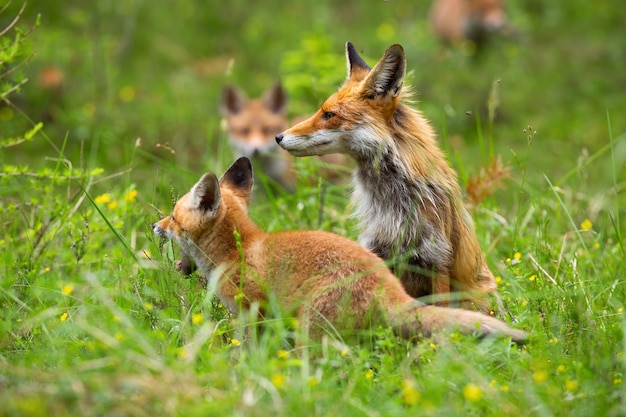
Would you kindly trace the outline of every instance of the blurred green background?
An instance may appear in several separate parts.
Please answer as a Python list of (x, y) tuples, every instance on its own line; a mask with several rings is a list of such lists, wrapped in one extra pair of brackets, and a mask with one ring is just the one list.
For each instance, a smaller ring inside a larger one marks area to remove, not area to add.
[[(134, 153), (132, 178), (140, 185), (162, 165), (175, 177), (181, 171), (190, 173), (190, 179), (207, 169), (219, 171), (229, 163), (218, 111), (220, 89), (227, 83), (239, 84), (251, 96), (260, 95), (275, 79), (281, 79), (290, 95), (289, 116), (299, 116), (313, 111), (345, 78), (344, 44), (349, 39), (372, 65), (391, 43), (401, 43), (408, 58), (408, 83), (414, 86), (420, 109), (431, 119), (462, 177), (486, 162), (487, 142), (492, 141), (495, 154), (502, 154), (506, 163), (515, 164), (513, 153), (521, 153), (528, 145), (523, 129), (530, 125), (536, 132), (529, 169), (558, 179), (609, 142), (608, 113), (614, 139), (626, 131), (626, 24), (626, 8), (611, 0), (554, 2), (534, 0), (510, 1), (506, 4), (509, 19), (517, 34), (515, 39), (499, 39), (478, 57), (467, 56), (462, 49), (445, 47), (433, 36), (428, 22), (429, 2), (395, 0), (362, 2), (302, 1), (136, 1), (99, 1), (29, 2), (19, 22), (23, 26), (31, 26), (39, 13), (41, 25), (28, 37), (34, 54), (19, 70), (30, 80), (11, 99), (31, 120), (44, 122), (47, 135), (60, 148), (66, 138), (65, 156), (75, 164), (114, 170), (126, 165)], [(31, 143), (2, 152), (2, 163), (41, 164), (43, 156), (58, 157), (58, 153), (39, 138)], [(3, 103), (0, 124), (5, 137), (22, 133), (29, 122)], [(14, 18), (22, 4), (14, 1), (0, 16), (4, 26)], [(497, 109), (494, 124), (490, 123), (487, 110), (490, 93), (497, 93)], [(48, 69), (57, 70), (63, 80), (52, 86), (46, 85), (45, 74)], [(616, 144), (617, 167), (624, 167), (626, 145)], [(590, 181), (610, 178), (611, 172), (590, 172)], [(542, 175), (531, 175), (527, 181), (543, 183)], [(140, 148), (135, 149), (137, 137), (142, 139)], [(167, 143), (176, 153), (159, 146)]]

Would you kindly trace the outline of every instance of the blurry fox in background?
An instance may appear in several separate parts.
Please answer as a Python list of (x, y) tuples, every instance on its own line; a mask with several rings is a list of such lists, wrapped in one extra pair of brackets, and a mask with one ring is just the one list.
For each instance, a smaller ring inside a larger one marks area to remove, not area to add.
[(465, 40), (473, 42), (475, 46), (480, 47), (497, 33), (508, 31), (507, 18), (503, 5), (504, 0), (435, 0), (431, 8), (430, 21), (435, 34), (443, 41), (453, 45), (458, 44)]
[[(496, 293), (496, 281), (486, 262), (477, 240), (472, 219), (464, 204), (456, 173), (448, 163), (429, 122), (420, 112), (407, 105), (410, 96), (403, 84), (406, 68), (406, 58), (403, 48), (398, 44), (390, 46), (373, 69), (360, 57), (352, 44), (347, 42), (348, 76), (342, 87), (327, 99), (313, 116), (276, 136), (278, 144), (295, 156), (323, 155), (337, 152), (351, 155), (357, 166), (353, 178), (353, 207), (361, 230), (359, 238), (361, 244), (386, 260), (391, 260), (392, 270), (401, 280), (408, 294), (414, 297), (440, 295), (445, 306), (456, 299), (464, 306), (488, 312), (490, 303), (488, 295)], [(458, 292), (455, 299), (449, 294), (454, 291)]]
[[(281, 84), (277, 82), (266, 91), (261, 98), (249, 99), (243, 91), (233, 85), (223, 88), (220, 106), (220, 111), (226, 122), (229, 142), (236, 156), (245, 156), (251, 159), (255, 165), (256, 169), (279, 184), (287, 190), (292, 191), (296, 188), (296, 174), (294, 169), (293, 158), (289, 153), (278, 146), (275, 140), (275, 135), (286, 129), (289, 125), (286, 113), (287, 96)], [(338, 180), (345, 176), (346, 171), (338, 166), (347, 166), (347, 159), (342, 155), (330, 155), (323, 159), (323, 165), (337, 165), (336, 169), (331, 166), (320, 170), (321, 176), (332, 181)]]
[(275, 83), (259, 99), (249, 99), (244, 92), (234, 86), (228, 86), (223, 89), (220, 106), (221, 113), (226, 121), (229, 142), (236, 156), (245, 156), (253, 160), (258, 170), (291, 192), (295, 189), (296, 179), (292, 158), (288, 153), (277, 146), (274, 138), (276, 134), (289, 126), (286, 114), (286, 107), (287, 97), (280, 83)]

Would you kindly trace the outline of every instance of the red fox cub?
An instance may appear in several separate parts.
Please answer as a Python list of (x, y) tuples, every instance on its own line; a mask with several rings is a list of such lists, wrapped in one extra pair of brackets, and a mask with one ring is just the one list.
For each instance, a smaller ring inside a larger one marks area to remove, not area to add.
[(503, 5), (504, 0), (435, 0), (431, 8), (430, 21), (435, 34), (442, 40), (451, 44), (456, 44), (464, 40), (472, 41), (478, 46), (484, 43), (496, 33), (506, 28), (507, 20)]
[[(228, 86), (223, 89), (220, 107), (221, 114), (226, 120), (229, 141), (235, 154), (251, 158), (258, 170), (288, 190), (293, 191), (296, 185), (296, 178), (292, 156), (277, 145), (275, 139), (276, 134), (286, 129), (289, 125), (286, 114), (287, 95), (278, 81), (267, 90), (261, 98), (249, 100), (244, 92), (233, 86)], [(333, 155), (323, 159), (323, 163), (345, 166), (347, 162), (343, 155)], [(319, 174), (330, 180), (336, 180), (340, 178), (341, 169), (322, 169)]]
[(256, 302), (262, 310), (270, 295), (284, 308), (296, 315), (302, 328), (313, 338), (319, 339), (329, 324), (343, 330), (368, 329), (373, 323), (388, 324), (402, 337), (430, 336), (439, 329), (452, 328), (464, 333), (476, 333), (480, 335), (501, 334), (521, 343), (526, 337), (525, 332), (511, 328), (502, 321), (476, 312), (422, 304), (409, 296), (381, 259), (357, 243), (337, 235), (322, 231), (291, 231), (266, 233), (250, 220), (247, 212), (253, 181), (252, 168), (249, 158), (240, 157), (226, 172), (219, 181), (213, 173), (206, 173), (176, 204), (171, 215), (154, 224), (153, 229), (158, 236), (176, 241), (184, 252), (194, 260), (199, 270), (216, 289), (216, 294), (232, 314), (238, 314), (240, 308), (247, 309)]
[(382, 258), (393, 262), (392, 269), (401, 280), (408, 294), (414, 297), (444, 294), (443, 305), (449, 304), (451, 291), (463, 291), (454, 300), (460, 298), (464, 307), (472, 307), (487, 312), (491, 303), (486, 295), (496, 292), (496, 282), (486, 263), (476, 237), (472, 219), (464, 205), (456, 173), (450, 166), (438, 145), (431, 125), (421, 113), (407, 105), (409, 94), (403, 86), (406, 64), (403, 48), (397, 44), (390, 47), (372, 70), (357, 53), (353, 45), (347, 42), (348, 77), (343, 86), (325, 101), (315, 115), (276, 136), (276, 141), (294, 156), (322, 155), (335, 152), (349, 154), (357, 162), (354, 177), (353, 204), (361, 231), (359, 239), (361, 244)]

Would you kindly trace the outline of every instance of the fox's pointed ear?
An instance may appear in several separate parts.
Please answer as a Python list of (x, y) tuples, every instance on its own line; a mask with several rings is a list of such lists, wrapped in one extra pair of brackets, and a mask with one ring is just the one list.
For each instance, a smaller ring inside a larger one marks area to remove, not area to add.
[(228, 185), (241, 196), (245, 198), (248, 202), (250, 198), (253, 182), (252, 166), (250, 160), (246, 157), (239, 157), (223, 175), (220, 180), (220, 183)]
[(238, 114), (244, 107), (248, 100), (246, 94), (235, 86), (230, 85), (225, 87), (222, 92), (220, 103), (220, 112), (223, 117)]
[(371, 71), (365, 80), (363, 88), (363, 93), (367, 99), (397, 97), (401, 91), (406, 69), (406, 58), (402, 46), (398, 44), (394, 44), (388, 48), (383, 56)]
[(263, 100), (268, 108), (274, 113), (278, 114), (282, 114), (285, 112), (287, 101), (287, 96), (280, 82), (276, 82), (263, 96)]
[(354, 46), (351, 42), (346, 42), (346, 56), (348, 71), (348, 79), (353, 79), (359, 81), (365, 78), (369, 72), (370, 68), (366, 62), (360, 57), (356, 50)]
[(190, 202), (192, 208), (199, 209), (206, 211), (215, 211), (219, 207), (221, 200), (218, 178), (212, 173), (206, 173), (192, 188), (190, 192), (191, 197)]

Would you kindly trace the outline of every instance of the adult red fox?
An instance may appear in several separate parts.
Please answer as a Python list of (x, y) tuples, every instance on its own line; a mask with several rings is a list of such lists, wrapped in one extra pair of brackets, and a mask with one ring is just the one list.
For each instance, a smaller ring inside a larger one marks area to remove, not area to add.
[[(234, 86), (228, 86), (223, 89), (220, 105), (220, 111), (226, 122), (229, 141), (234, 153), (238, 156), (245, 156), (250, 158), (254, 161), (256, 170), (261, 172), (288, 190), (293, 191), (296, 185), (296, 176), (292, 156), (277, 145), (275, 139), (276, 134), (286, 129), (289, 125), (286, 113), (287, 95), (279, 81), (266, 91), (261, 98), (249, 99), (243, 91)], [(343, 170), (337, 166), (347, 166), (347, 159), (342, 155), (332, 155), (325, 158), (321, 163), (320, 175), (332, 181), (336, 181), (346, 177), (347, 168)], [(330, 163), (334, 168), (327, 168)]]
[(361, 231), (359, 239), (361, 244), (386, 260), (392, 260), (392, 270), (401, 280), (408, 294), (414, 297), (445, 294), (443, 304), (449, 304), (451, 291), (461, 291), (456, 296), (464, 307), (473, 307), (486, 312), (490, 305), (487, 295), (496, 292), (496, 282), (486, 263), (475, 234), (473, 221), (464, 204), (456, 173), (450, 166), (438, 145), (431, 125), (421, 113), (407, 105), (409, 93), (403, 86), (406, 64), (403, 48), (398, 44), (390, 46), (372, 70), (358, 54), (350, 41), (346, 45), (348, 65), (348, 77), (342, 87), (327, 99), (313, 116), (276, 136), (276, 141), (294, 156), (324, 155), (330, 153), (343, 153), (352, 156), (357, 165), (354, 177), (353, 204)]
[(452, 44), (456, 44), (464, 40), (472, 41), (478, 46), (485, 43), (488, 39), (498, 32), (503, 31), (507, 26), (507, 19), (502, 0), (435, 0), (431, 8), (430, 19), (431, 25), (436, 35), (445, 42)]
[(184, 252), (194, 260), (199, 270), (216, 289), (216, 294), (233, 315), (257, 302), (261, 312), (270, 296), (289, 312), (296, 315), (301, 326), (314, 338), (320, 338), (329, 324), (340, 330), (368, 329), (372, 324), (388, 324), (400, 335), (407, 338), (432, 335), (436, 331), (451, 328), (464, 333), (476, 333), (480, 335), (499, 334), (510, 337), (515, 341), (523, 341), (526, 335), (523, 331), (511, 328), (502, 321), (476, 312), (422, 304), (410, 297), (381, 259), (357, 243), (337, 235), (322, 231), (291, 231), (266, 233), (250, 220), (247, 211), (253, 180), (250, 159), (241, 156), (226, 172), (219, 181), (213, 173), (207, 173), (176, 204), (171, 215), (154, 224), (153, 229), (158, 236), (176, 241)]

